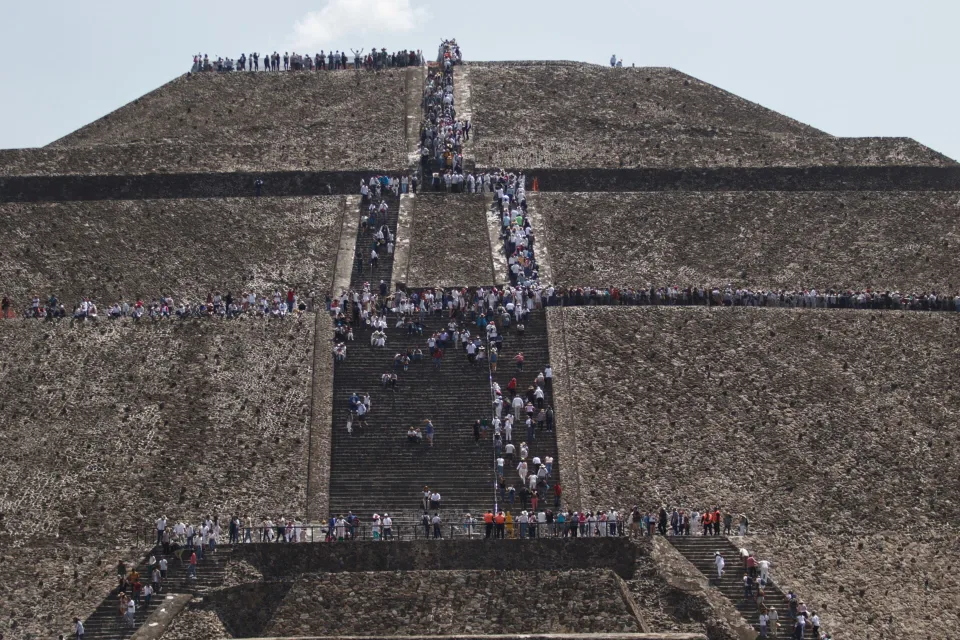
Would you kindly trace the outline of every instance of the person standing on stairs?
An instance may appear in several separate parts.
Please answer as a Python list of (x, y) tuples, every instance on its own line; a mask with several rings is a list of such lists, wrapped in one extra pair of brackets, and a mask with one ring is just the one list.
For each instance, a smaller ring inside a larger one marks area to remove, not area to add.
[(162, 516), (156, 520), (156, 530), (157, 534), (156, 539), (156, 545), (160, 545), (162, 542), (163, 534), (166, 528), (167, 524), (167, 520), (165, 516)]
[(721, 552), (717, 551), (715, 554), (714, 561), (716, 566), (717, 572), (717, 578), (718, 582), (722, 579), (725, 563), (724, 559)]
[[(431, 447), (433, 446), (434, 434), (434, 426), (429, 418), (424, 420), (425, 426), (425, 435), (428, 442)], [(437, 352), (440, 353), (440, 351)]]
[(136, 627), (135, 620), (136, 605), (133, 599), (129, 599), (126, 604), (126, 609), (125, 618), (127, 625), (131, 628)]
[(432, 519), (433, 529), (433, 539), (442, 539), (441, 524), (441, 519), (438, 512), (436, 512)]

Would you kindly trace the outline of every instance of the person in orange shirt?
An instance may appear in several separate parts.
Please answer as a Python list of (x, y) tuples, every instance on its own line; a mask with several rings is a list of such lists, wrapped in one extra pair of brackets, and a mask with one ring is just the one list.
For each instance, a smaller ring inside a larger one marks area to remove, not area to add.
[(506, 520), (504, 512), (500, 511), (496, 516), (495, 520), (496, 528), (496, 537), (500, 539), (504, 539), (505, 527), (505, 520)]
[(712, 520), (714, 531), (714, 535), (720, 536), (721, 532), (721, 527), (722, 515), (719, 507), (715, 507), (714, 511), (712, 515)]
[(485, 538), (489, 539), (493, 530), (494, 518), (492, 512), (488, 510), (483, 516), (485, 525)]

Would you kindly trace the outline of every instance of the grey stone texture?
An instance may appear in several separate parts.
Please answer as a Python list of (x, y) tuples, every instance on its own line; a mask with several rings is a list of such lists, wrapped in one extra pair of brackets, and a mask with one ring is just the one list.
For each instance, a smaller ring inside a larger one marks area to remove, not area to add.
[(0, 619), (16, 621), (19, 634), (65, 629), (74, 615), (86, 616), (115, 585), (113, 571), (118, 560), (136, 560), (137, 528), (150, 535), (153, 518), (165, 513), (170, 519), (198, 518), (202, 515), (301, 516), (304, 509), (314, 319), (310, 315), (300, 322), (262, 320), (163, 322), (102, 321), (97, 324), (10, 320), (0, 321), (0, 351), (11, 356), (0, 363), (0, 412), (4, 417), (0, 440)]
[(192, 609), (188, 608), (179, 615), (163, 635), (161, 640), (197, 640), (201, 638), (205, 640), (215, 640), (234, 637), (229, 634), (218, 616), (215, 612), (201, 609)]
[[(483, 196), (479, 194), (449, 194), (423, 193), (408, 202), (412, 208), (410, 238), (410, 258), (406, 282), (411, 287), (490, 286), (495, 280), (493, 269)], [(405, 281), (395, 274), (394, 280)]]
[(301, 296), (313, 290), (320, 296), (331, 288), (343, 213), (343, 197), (293, 198), (252, 198), (75, 202), (32, 204), (0, 204), (0, 234), (12, 240), (0, 247), (0, 286), (17, 304), (26, 305), (35, 294), (44, 300), (54, 292), (70, 311), (81, 296), (91, 296), (101, 305), (100, 312), (106, 314), (105, 305), (142, 296), (148, 302), (166, 293), (178, 300), (199, 301), (215, 290), (237, 296), (251, 288), (262, 296), (276, 288), (294, 287)]
[(960, 399), (955, 385), (960, 376), (956, 337), (960, 332), (960, 316), (940, 313), (605, 307), (550, 309), (550, 333), (558, 331), (557, 318), (562, 312), (566, 329), (565, 351), (552, 356), (570, 369), (565, 383), (568, 403), (577, 413), (558, 413), (558, 431), (575, 434), (583, 506), (640, 505), (650, 509), (662, 503), (700, 509), (716, 504), (735, 513), (746, 512), (762, 536), (747, 538), (775, 563), (774, 578), (797, 589), (808, 605), (824, 614), (832, 627), (861, 635), (890, 633), (907, 639), (956, 634), (956, 572), (949, 568), (957, 556), (957, 493), (960, 488), (960, 464), (954, 450), (953, 422)]
[[(272, 73), (186, 74), (51, 144), (51, 148), (81, 147), (123, 144), (182, 145), (179, 150), (161, 147), (148, 150), (156, 168), (169, 167), (172, 161), (183, 166), (207, 167), (219, 171), (232, 171), (251, 166), (289, 166), (296, 169), (331, 170), (406, 166), (406, 90), (421, 91), (421, 85), (409, 86), (406, 71), (393, 70), (382, 73)], [(234, 162), (216, 147), (226, 142), (237, 146), (230, 154), (238, 158)]]
[(469, 64), (472, 120), (475, 128), (470, 144), (478, 166), (522, 168), (601, 167), (609, 168), (670, 167), (869, 165), (946, 165), (954, 162), (908, 138), (837, 138), (670, 68), (631, 68), (613, 69), (590, 64), (547, 62), (509, 63), (482, 62)]
[(625, 579), (631, 578), (648, 550), (645, 545), (632, 543), (626, 538), (594, 538), (587, 545), (578, 540), (559, 538), (554, 539), (489, 541), (448, 539), (441, 542), (413, 541), (386, 543), (360, 542), (348, 544), (246, 544), (234, 549), (231, 561), (244, 561), (261, 573), (267, 581), (289, 579), (304, 573), (420, 571), (433, 570), (555, 570), (610, 569)]
[(582, 571), (429, 571), (382, 573), (341, 573), (297, 580), (264, 632), (264, 636), (396, 634), (400, 635), (523, 632), (574, 632), (589, 629), (594, 632), (639, 632), (637, 622), (617, 593), (614, 574), (608, 570)]
[(960, 288), (960, 240), (956, 220), (957, 195), (946, 192), (732, 192), (540, 193), (538, 203), (550, 252), (554, 283), (566, 287), (589, 286), (721, 286), (729, 284), (768, 289), (827, 288), (954, 292)]
[(334, 334), (333, 324), (325, 313), (317, 313), (315, 317), (312, 382), (310, 392), (311, 413), (308, 457), (306, 518), (314, 521), (329, 513), (329, 492), (332, 446), (334, 361), (331, 352)]

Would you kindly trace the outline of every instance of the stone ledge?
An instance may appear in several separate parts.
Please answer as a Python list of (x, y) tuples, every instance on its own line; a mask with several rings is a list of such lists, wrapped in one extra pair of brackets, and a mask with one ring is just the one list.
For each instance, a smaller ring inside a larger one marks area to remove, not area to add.
[(153, 611), (150, 615), (131, 637), (130, 640), (155, 640), (160, 639), (176, 618), (184, 609), (192, 598), (190, 594), (165, 594), (164, 603), (159, 609)]
[(406, 635), (400, 636), (390, 635), (352, 636), (339, 635), (335, 636), (294, 636), (261, 638), (252, 640), (408, 640), (576, 640), (580, 639), (585, 640), (707, 640), (707, 635), (692, 633), (584, 633), (582, 634), (516, 634), (458, 635)]

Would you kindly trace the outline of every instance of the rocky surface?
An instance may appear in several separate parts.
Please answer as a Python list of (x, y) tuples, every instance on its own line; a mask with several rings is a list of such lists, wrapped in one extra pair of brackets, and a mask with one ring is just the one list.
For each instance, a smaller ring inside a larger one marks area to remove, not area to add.
[(162, 637), (163, 640), (196, 640), (200, 638), (207, 640), (214, 640), (234, 637), (227, 632), (217, 614), (211, 611), (187, 608), (178, 616), (164, 633)]
[(294, 287), (301, 295), (313, 291), (321, 295), (332, 285), (343, 208), (341, 196), (307, 198), (250, 198), (76, 202), (33, 204), (0, 204), (0, 235), (13, 239), (0, 248), (0, 294), (9, 295), (21, 309), (37, 294), (44, 300), (54, 291), (70, 311), (82, 295), (95, 297), (105, 315), (106, 305), (122, 300), (135, 301), (139, 295), (149, 302), (162, 294), (195, 301), (216, 290), (236, 296), (251, 288), (263, 296), (275, 288)]
[[(0, 176), (93, 176), (112, 175), (135, 176), (150, 174), (186, 174), (236, 172), (269, 173), (279, 171), (338, 171), (342, 170), (399, 171), (407, 166), (406, 158), (380, 157), (375, 155), (368, 159), (361, 156), (353, 161), (353, 165), (340, 165), (331, 161), (328, 149), (292, 140), (282, 145), (244, 143), (234, 140), (225, 140), (215, 143), (194, 143), (177, 141), (101, 144), (94, 146), (30, 148), (0, 150)], [(268, 179), (264, 189), (268, 193), (275, 184)]]
[(650, 192), (642, 193), (543, 193), (537, 203), (544, 221), (555, 283), (562, 286), (608, 286), (727, 285), (793, 289), (799, 287), (871, 288), (916, 292), (930, 291), (953, 292), (960, 288), (960, 235), (955, 224), (957, 196), (944, 192)]
[(259, 581), (263, 579), (261, 572), (255, 567), (245, 560), (240, 560), (228, 563), (225, 571), (224, 580), (220, 588), (228, 588), (247, 583)]
[[(436, 194), (426, 193), (417, 195), (413, 202), (409, 267), (406, 283), (413, 287), (489, 286), (494, 280), (483, 196), (478, 194)], [(395, 279), (403, 281), (401, 277), (395, 275)]]
[(617, 591), (614, 575), (606, 570), (592, 571), (548, 572), (447, 571), (378, 573), (342, 573), (302, 580), (295, 583), (265, 631), (265, 636), (304, 635), (394, 635), (483, 633), (612, 632), (636, 632), (640, 629)]
[[(879, 635), (892, 631), (906, 638), (943, 637), (944, 628), (956, 629), (956, 559), (960, 477), (952, 427), (960, 400), (957, 343), (960, 321), (954, 314), (756, 309), (650, 308), (572, 308), (564, 311), (566, 331), (564, 352), (553, 357), (573, 366), (566, 382), (570, 402), (587, 420), (558, 415), (558, 429), (575, 432), (584, 507), (612, 504), (655, 506), (664, 503), (696, 508), (719, 503), (726, 510), (749, 513), (754, 526), (765, 533), (763, 552), (784, 563), (776, 575), (823, 611), (838, 628)], [(559, 332), (559, 309), (549, 311), (550, 333)], [(931, 574), (927, 590), (923, 586), (922, 572)]]
[(95, 324), (9, 320), (0, 322), (0, 350), (8, 355), (0, 365), (0, 407), (6, 427), (0, 431), (0, 590), (0, 621), (12, 620), (23, 634), (64, 630), (72, 615), (86, 616), (114, 585), (113, 570), (118, 560), (135, 561), (136, 529), (150, 531), (153, 518), (164, 512), (169, 518), (198, 518), (203, 514), (298, 515), (304, 511), (313, 332), (312, 316), (300, 322), (245, 319), (229, 322), (211, 320), (157, 323), (118, 321)]
[(668, 167), (870, 165), (942, 165), (954, 162), (910, 139), (894, 138), (843, 139), (833, 137), (673, 69), (663, 68), (612, 69), (589, 64), (533, 62), (516, 64), (478, 63), (470, 64), (471, 108), (474, 133), (470, 144), (478, 166), (523, 168), (552, 167)]
[[(382, 73), (273, 73), (185, 74), (49, 146), (58, 148), (110, 144), (155, 143), (270, 145), (300, 162), (300, 169), (342, 169), (403, 167), (407, 165), (405, 140), (407, 73), (398, 69)], [(226, 158), (220, 171), (237, 170)], [(168, 151), (155, 150), (158, 161)], [(421, 91), (419, 83), (410, 90)]]
[(773, 563), (772, 575), (785, 589), (793, 589), (807, 605), (820, 614), (828, 628), (838, 638), (894, 638), (917, 639), (957, 637), (960, 633), (960, 580), (957, 576), (957, 560), (960, 556), (960, 542), (955, 523), (944, 526), (936, 524), (926, 530), (882, 528), (873, 533), (859, 532), (851, 534), (839, 529), (827, 535), (810, 534), (800, 529), (746, 537), (742, 544)]

